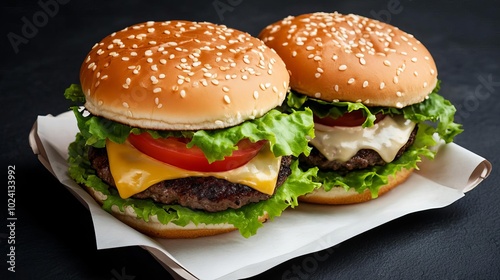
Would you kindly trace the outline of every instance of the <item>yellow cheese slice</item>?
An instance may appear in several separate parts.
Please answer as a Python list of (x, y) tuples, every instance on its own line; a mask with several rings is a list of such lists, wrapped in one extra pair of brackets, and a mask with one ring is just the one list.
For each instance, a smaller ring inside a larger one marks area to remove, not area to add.
[(238, 168), (232, 170), (221, 172), (202, 172), (185, 170), (165, 163), (152, 158), (138, 150), (127, 141), (123, 144), (118, 144), (108, 140), (106, 145), (110, 168), (111, 173), (114, 179), (117, 188), (121, 197), (126, 198), (143, 191), (153, 184), (163, 181), (194, 176), (203, 177), (211, 176), (229, 181), (235, 183), (243, 184), (263, 193), (271, 195), (274, 193), (281, 162), (281, 157), (276, 158), (267, 145), (263, 148), (259, 154), (246, 164)]

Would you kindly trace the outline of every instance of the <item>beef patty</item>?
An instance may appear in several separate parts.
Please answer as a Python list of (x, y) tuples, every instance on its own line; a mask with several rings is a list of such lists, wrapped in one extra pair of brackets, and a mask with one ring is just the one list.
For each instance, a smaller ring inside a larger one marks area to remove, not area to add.
[[(360, 149), (352, 158), (345, 162), (343, 162), (336, 160), (330, 161), (314, 147), (313, 148), (309, 156), (301, 155), (299, 158), (301, 165), (305, 167), (312, 167), (316, 166), (322, 170), (332, 170), (342, 172), (365, 168), (376, 165), (385, 165), (386, 163), (376, 151), (369, 149)], [(407, 142), (398, 152), (395, 159), (399, 158), (413, 143), (418, 129), (418, 125), (416, 125)]]
[[(237, 209), (247, 204), (269, 199), (271, 195), (262, 193), (242, 184), (233, 183), (226, 180), (213, 177), (189, 177), (184, 178), (162, 181), (151, 186), (147, 189), (133, 196), (135, 198), (142, 199), (146, 199), (150, 198), (156, 202), (166, 204), (178, 204), (193, 209), (198, 209), (210, 212), (216, 212), (225, 210), (229, 208)], [(110, 171), (106, 149), (90, 147), (88, 156), (92, 167), (96, 170), (98, 176), (109, 185), (116, 188), (113, 178)], [(281, 165), (277, 181), (277, 187), (281, 186), (291, 173), (290, 165), (291, 163), (291, 156), (283, 156), (281, 160)]]

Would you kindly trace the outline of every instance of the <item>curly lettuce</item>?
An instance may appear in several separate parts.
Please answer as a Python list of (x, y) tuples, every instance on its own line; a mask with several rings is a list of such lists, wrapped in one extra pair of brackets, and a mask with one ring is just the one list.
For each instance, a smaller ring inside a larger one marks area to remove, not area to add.
[(332, 171), (318, 171), (318, 176), (314, 179), (323, 185), (324, 189), (328, 191), (334, 187), (342, 187), (347, 190), (353, 188), (360, 193), (368, 189), (371, 193), (373, 198), (377, 197), (380, 187), (387, 184), (389, 178), (402, 169), (418, 169), (418, 164), (424, 156), (432, 160), (437, 152), (433, 147), (437, 145), (440, 139), (446, 143), (452, 142), (455, 136), (463, 132), (462, 125), (455, 123), (454, 118), (456, 108), (447, 100), (438, 94), (440, 88), (439, 83), (423, 102), (400, 108), (376, 107), (370, 107), (358, 102), (328, 102), (313, 98), (294, 92), (289, 94), (282, 110), (298, 110), (309, 108), (319, 117), (327, 117), (337, 118), (347, 112), (362, 110), (367, 118), (362, 127), (368, 127), (374, 124), (376, 114), (381, 113), (389, 115), (404, 115), (405, 118), (418, 123), (419, 129), (413, 145), (398, 159), (383, 166), (375, 166), (365, 169), (343, 173)]
[[(248, 138), (252, 141), (267, 140), (275, 156), (309, 154), (311, 149), (308, 145), (308, 137), (314, 137), (314, 128), (312, 112), (308, 109), (298, 111), (292, 110), (287, 114), (274, 109), (260, 118), (247, 121), (239, 125), (225, 129), (190, 131), (161, 131), (147, 130), (122, 124), (90, 114), (76, 104), (72, 109), (76, 117), (78, 127), (80, 131), (69, 147), (69, 174), (77, 183), (93, 188), (107, 196), (103, 204), (104, 210), (111, 211), (111, 206), (116, 205), (123, 211), (127, 206), (131, 206), (140, 218), (147, 221), (155, 214), (160, 222), (166, 224), (170, 222), (180, 226), (184, 226), (190, 223), (199, 224), (219, 224), (228, 223), (234, 225), (244, 237), (251, 237), (264, 224), (259, 218), (267, 213), (269, 221), (280, 215), (287, 207), (294, 207), (298, 205), (298, 197), (313, 191), (322, 185), (312, 180), (318, 174), (315, 168), (304, 171), (298, 167), (298, 161), (294, 160), (291, 165), (291, 174), (281, 186), (276, 189), (274, 195), (268, 200), (246, 205), (238, 209), (228, 209), (224, 211), (212, 213), (192, 209), (178, 205), (165, 205), (149, 200), (136, 199), (132, 198), (122, 199), (116, 189), (110, 187), (99, 178), (91, 166), (87, 156), (89, 147), (103, 148), (107, 139), (119, 143), (124, 143), (130, 133), (137, 134), (147, 132), (156, 138), (161, 137), (187, 137), (191, 139), (187, 147), (198, 146), (210, 162), (223, 159), (237, 149), (236, 145), (242, 138)], [(76, 103), (81, 103), (85, 102), (85, 97), (79, 85), (73, 84), (64, 93), (66, 98)]]

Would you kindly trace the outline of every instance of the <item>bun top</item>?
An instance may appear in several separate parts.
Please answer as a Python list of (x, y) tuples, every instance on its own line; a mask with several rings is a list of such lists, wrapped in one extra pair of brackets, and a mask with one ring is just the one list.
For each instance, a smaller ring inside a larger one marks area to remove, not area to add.
[(86, 98), (85, 108), (93, 114), (136, 127), (163, 130), (189, 130), (222, 128), (236, 125), (248, 119), (260, 117), (283, 102), (289, 87), (289, 75), (284, 63), (280, 57), (260, 40), (244, 32), (207, 22), (195, 22), (175, 20), (163, 22), (147, 22), (134, 25), (109, 35), (94, 46), (81, 66), (80, 75), (81, 85)]
[(354, 14), (326, 13), (317, 13), (289, 16), (264, 28), (258, 36), (282, 57), (290, 72), (290, 87), (297, 92), (326, 101), (342, 101), (361, 102), (369, 106), (402, 107), (423, 101), (437, 84), (437, 72), (435, 62), (427, 49), (413, 36), (389, 24)]

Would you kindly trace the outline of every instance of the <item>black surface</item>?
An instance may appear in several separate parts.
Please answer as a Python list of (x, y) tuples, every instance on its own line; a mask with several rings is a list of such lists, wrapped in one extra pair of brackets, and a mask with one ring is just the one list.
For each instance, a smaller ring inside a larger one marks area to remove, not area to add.
[[(62, 93), (69, 84), (78, 82), (79, 67), (90, 48), (107, 34), (135, 23), (150, 20), (182, 19), (220, 23), (257, 35), (264, 26), (285, 16), (316, 11), (337, 11), (375, 17), (389, 22), (414, 35), (424, 43), (434, 56), (442, 83), (441, 93), (458, 107), (460, 121), (464, 124), (465, 132), (456, 138), (456, 143), (490, 160), (494, 168), (490, 177), (475, 189), (448, 207), (411, 214), (361, 234), (327, 250), (289, 260), (251, 279), (500, 279), (500, 192), (497, 181), (499, 176), (495, 168), (499, 163), (500, 70), (500, 25), (498, 1), (422, 1), (400, 0), (362, 1), (261, 1), (239, 0), (179, 1), (125, 1), (42, 0), (38, 1), (2, 1), (0, 94), (1, 134), (0, 155), (3, 178), (0, 238), (0, 279), (173, 279), (145, 250), (136, 247), (96, 250), (92, 221), (88, 211), (44, 168), (33, 154), (28, 143), (28, 133), (37, 116), (65, 112), (69, 107)], [(7, 271), (10, 248), (7, 216), (7, 166), (16, 167), (16, 183), (15, 273)], [(24, 37), (24, 43), (19, 44), (17, 53), (9, 39), (13, 33)], [(222, 13), (217, 12), (214, 4), (228, 4), (229, 9)], [(51, 16), (44, 12), (43, 3), (58, 3), (51, 6)], [(24, 30), (27, 22), (37, 22), (37, 30)]]

